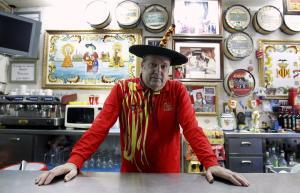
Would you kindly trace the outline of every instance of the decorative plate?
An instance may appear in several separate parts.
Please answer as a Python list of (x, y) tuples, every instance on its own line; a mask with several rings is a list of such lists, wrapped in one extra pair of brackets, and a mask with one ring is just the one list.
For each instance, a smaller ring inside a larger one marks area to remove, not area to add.
[(137, 26), (140, 20), (141, 13), (140, 8), (138, 4), (132, 1), (127, 0), (118, 4), (115, 11), (117, 21), (120, 26), (124, 28), (132, 28)]
[(253, 75), (248, 71), (243, 69), (238, 69), (234, 71), (226, 76), (224, 83), (224, 87), (226, 92), (230, 95), (241, 96), (246, 96), (250, 94), (254, 90), (255, 86), (255, 79)]
[(87, 5), (85, 11), (85, 16), (86, 20), (92, 27), (99, 28), (103, 28), (110, 24), (111, 20), (110, 13), (109, 9), (107, 9), (108, 6), (106, 2), (101, 0), (97, 0), (93, 1), (88, 4)]
[(250, 23), (251, 19), (251, 15), (248, 9), (242, 5), (234, 5), (230, 7), (224, 12), (224, 20), (225, 20), (224, 24), (224, 28), (229, 31), (242, 31), (246, 29)]
[(243, 32), (235, 32), (237, 33), (233, 33), (226, 39), (225, 44), (225, 55), (231, 59), (236, 60), (242, 59), (248, 56), (252, 53), (253, 49), (253, 42), (251, 37), (247, 34)]
[(153, 32), (159, 32), (163, 31), (166, 27), (168, 22), (169, 16), (167, 11), (165, 7), (162, 6), (157, 4), (153, 4), (145, 8), (145, 9), (142, 16), (142, 20), (145, 27), (148, 31)]

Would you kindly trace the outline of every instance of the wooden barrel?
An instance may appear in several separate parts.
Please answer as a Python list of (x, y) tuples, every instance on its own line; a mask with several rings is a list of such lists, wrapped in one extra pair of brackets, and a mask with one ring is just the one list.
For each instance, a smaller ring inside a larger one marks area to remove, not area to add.
[(116, 18), (118, 23), (120, 27), (125, 28), (133, 28), (137, 26), (139, 24), (141, 15), (141, 11), (139, 5), (135, 2), (127, 0), (118, 4), (115, 10)]
[(93, 1), (88, 4), (87, 5), (85, 11), (85, 16), (86, 20), (92, 27), (97, 28), (104, 28), (109, 25), (111, 21), (111, 17), (110, 12), (108, 8), (108, 5), (106, 1), (98, 0), (94, 0), (96, 1)]
[(251, 21), (251, 16), (250, 12), (247, 8), (242, 5), (236, 4), (238, 5), (233, 5), (226, 9), (223, 14), (223, 22), (225, 30), (231, 32), (244, 31), (249, 25)]
[(166, 27), (168, 23), (169, 17), (168, 12), (166, 8), (158, 4), (153, 4), (147, 7), (146, 7), (142, 15), (142, 21), (144, 25), (146, 30), (153, 33), (157, 33), (163, 31)]
[(282, 24), (282, 15), (279, 9), (273, 6), (268, 5), (259, 9), (254, 15), (252, 20), (254, 29), (259, 33), (264, 34), (268, 34), (275, 31), (280, 28), (280, 27)]
[(246, 96), (250, 94), (251, 94), (255, 87), (255, 79), (253, 75), (248, 71), (243, 69), (237, 69), (227, 75), (223, 83), (224, 88), (228, 95), (241, 96)]
[(230, 36), (229, 37), (225, 39), (224, 48), (225, 46), (224, 52), (225, 56), (232, 60), (240, 60), (248, 56), (252, 53), (253, 49), (253, 41), (252, 39), (247, 33), (243, 32), (237, 32), (230, 34)]
[(291, 35), (293, 35), (299, 32), (300, 32), (300, 23), (299, 19), (300, 21), (299, 15), (284, 15), (283, 18), (283, 23), (280, 29), (285, 33)]

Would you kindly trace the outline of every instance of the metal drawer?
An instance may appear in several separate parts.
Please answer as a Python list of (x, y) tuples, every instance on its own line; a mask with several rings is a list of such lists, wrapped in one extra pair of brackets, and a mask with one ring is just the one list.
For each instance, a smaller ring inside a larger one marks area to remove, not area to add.
[(262, 139), (260, 138), (228, 138), (228, 150), (227, 150), (229, 154), (262, 154)]
[(229, 164), (229, 169), (233, 170), (232, 171), (244, 173), (262, 173), (264, 172), (263, 167), (263, 158), (261, 157), (230, 157), (228, 161), (229, 161), (228, 166)]

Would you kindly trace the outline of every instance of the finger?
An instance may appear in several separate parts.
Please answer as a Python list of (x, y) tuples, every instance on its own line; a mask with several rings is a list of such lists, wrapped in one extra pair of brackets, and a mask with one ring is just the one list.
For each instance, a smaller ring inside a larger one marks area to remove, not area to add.
[(40, 175), (39, 177), (39, 181), (37, 183), (39, 186), (44, 184), (45, 181), (49, 174), (49, 170), (48, 172), (46, 172)]
[(229, 175), (227, 179), (235, 185), (237, 186), (241, 186), (242, 185), (233, 175)]
[(35, 184), (37, 184), (39, 182), (40, 178), (39, 175), (35, 180)]
[(73, 169), (65, 176), (64, 181), (67, 182), (74, 178), (77, 174), (77, 169)]
[(54, 171), (49, 171), (49, 175), (47, 177), (44, 182), (44, 186), (45, 185), (51, 184), (50, 183), (54, 178), (56, 175)]
[(213, 183), (214, 179), (212, 174), (210, 170), (207, 170), (206, 173), (206, 178), (209, 183)]
[(244, 186), (249, 186), (249, 183), (247, 179), (243, 176), (236, 173), (233, 174), (233, 175), (235, 178), (236, 179)]
[(49, 171), (49, 173), (44, 182), (45, 185), (49, 184), (53, 179), (54, 177), (64, 174), (68, 172), (68, 170), (66, 170), (63, 166), (60, 166), (56, 167)]

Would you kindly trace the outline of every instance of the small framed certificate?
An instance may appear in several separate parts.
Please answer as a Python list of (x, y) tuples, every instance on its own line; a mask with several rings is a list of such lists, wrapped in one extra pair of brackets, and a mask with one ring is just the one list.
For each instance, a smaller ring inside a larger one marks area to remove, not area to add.
[(36, 81), (36, 61), (30, 60), (26, 61), (21, 61), (15, 60), (17, 61), (11, 61), (10, 66), (10, 82), (14, 83), (21, 83), (19, 82), (26, 83), (35, 83)]

